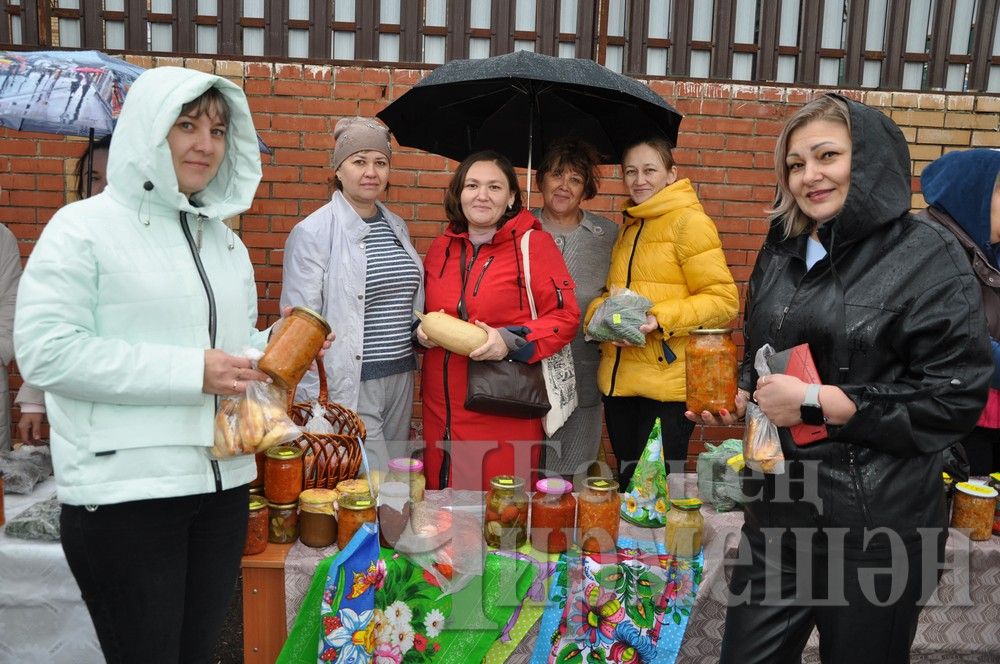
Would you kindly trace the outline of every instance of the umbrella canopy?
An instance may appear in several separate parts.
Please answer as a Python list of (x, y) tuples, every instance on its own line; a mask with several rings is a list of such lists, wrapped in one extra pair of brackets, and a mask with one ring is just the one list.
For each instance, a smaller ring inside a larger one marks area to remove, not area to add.
[(566, 137), (578, 137), (591, 143), (601, 155), (602, 163), (617, 163), (624, 148), (636, 141), (660, 135), (675, 144), (682, 115), (644, 84), (614, 72), (590, 60), (559, 58), (523, 51), (479, 60), (454, 60), (439, 67), (377, 115), (389, 126), (399, 143), (458, 160), (479, 149), (495, 149), (509, 158), (516, 167), (538, 162), (551, 142)]
[[(65, 135), (99, 137), (112, 133), (128, 89), (132, 83), (145, 69), (98, 51), (53, 51), (19, 52), (0, 52), (0, 126), (20, 130)], [(259, 149), (266, 153), (272, 152), (258, 136)]]

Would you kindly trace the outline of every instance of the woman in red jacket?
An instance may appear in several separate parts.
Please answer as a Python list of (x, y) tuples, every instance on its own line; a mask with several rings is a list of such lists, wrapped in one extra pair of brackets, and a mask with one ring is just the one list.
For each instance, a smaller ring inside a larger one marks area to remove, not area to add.
[[(541, 419), (522, 419), (477, 413), (465, 409), (468, 362), (505, 359), (533, 363), (551, 355), (573, 340), (580, 319), (574, 292), (574, 285), (557, 246), (535, 217), (522, 207), (520, 187), (511, 163), (498, 153), (487, 151), (468, 156), (459, 166), (444, 197), (449, 228), (433, 242), (425, 257), (426, 311), (440, 311), (469, 320), (488, 332), (487, 341), (467, 358), (435, 346), (418, 326), (417, 339), (427, 349), (422, 366), (421, 385), (425, 448), (425, 471), (429, 489), (449, 486), (482, 490), (489, 488), (489, 478), (499, 474), (511, 474), (526, 478), (537, 468), (543, 432)], [(525, 294), (521, 238), (527, 230), (534, 230), (529, 239), (532, 292), (539, 317), (533, 321)]]

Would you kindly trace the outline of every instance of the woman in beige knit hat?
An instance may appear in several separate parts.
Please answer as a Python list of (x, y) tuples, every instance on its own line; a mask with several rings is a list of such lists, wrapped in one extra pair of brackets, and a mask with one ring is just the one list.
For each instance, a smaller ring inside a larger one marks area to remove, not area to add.
[[(285, 245), (281, 306), (305, 306), (322, 314), (337, 331), (337, 340), (324, 356), (330, 400), (356, 410), (366, 425), (368, 442), (408, 440), (412, 408), (413, 374), (416, 364), (411, 337), (414, 310), (423, 310), (423, 265), (409, 238), (406, 223), (380, 201), (389, 181), (391, 149), (388, 130), (376, 120), (351, 116), (337, 121), (333, 157), (336, 190), (330, 202), (293, 227)], [(297, 400), (312, 400), (318, 396), (317, 374), (309, 372), (298, 386)]]

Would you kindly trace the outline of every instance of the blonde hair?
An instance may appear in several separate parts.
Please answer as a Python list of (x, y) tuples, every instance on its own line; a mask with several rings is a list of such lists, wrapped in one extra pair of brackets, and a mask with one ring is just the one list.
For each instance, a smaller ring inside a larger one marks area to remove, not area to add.
[(774, 166), (779, 193), (774, 205), (768, 212), (770, 222), (781, 218), (785, 238), (795, 237), (812, 230), (816, 222), (801, 211), (788, 185), (789, 171), (786, 161), (789, 137), (796, 130), (814, 121), (828, 121), (843, 124), (851, 134), (850, 112), (846, 102), (836, 96), (827, 94), (808, 103), (801, 108), (787, 120), (777, 140), (774, 156)]

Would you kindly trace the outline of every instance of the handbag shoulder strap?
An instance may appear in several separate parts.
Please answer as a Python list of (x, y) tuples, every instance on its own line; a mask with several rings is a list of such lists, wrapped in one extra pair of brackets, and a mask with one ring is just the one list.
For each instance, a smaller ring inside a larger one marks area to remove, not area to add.
[(522, 237), (520, 242), (523, 261), (526, 290), (528, 302), (533, 320), (537, 319), (537, 313), (533, 297), (531, 283), (530, 259), (529, 244), (529, 238), (534, 229), (529, 229)]

